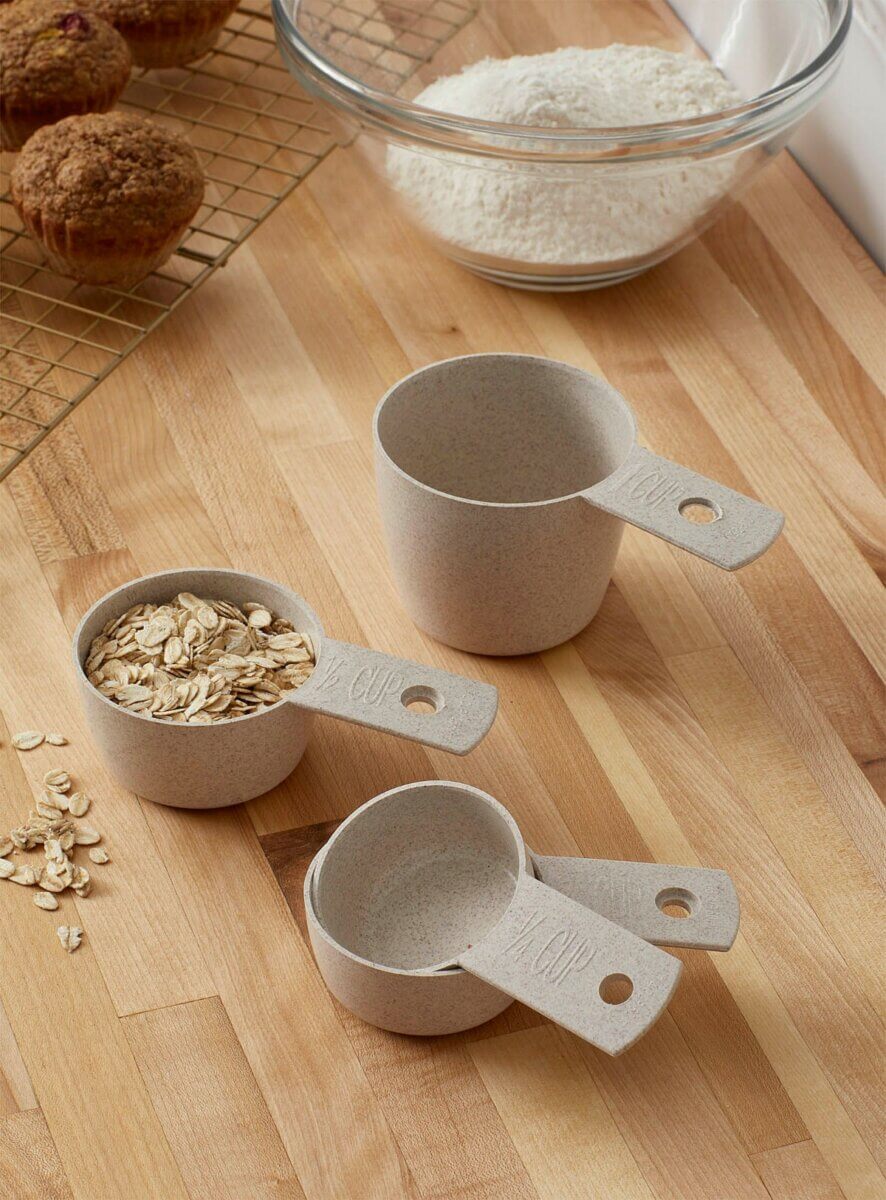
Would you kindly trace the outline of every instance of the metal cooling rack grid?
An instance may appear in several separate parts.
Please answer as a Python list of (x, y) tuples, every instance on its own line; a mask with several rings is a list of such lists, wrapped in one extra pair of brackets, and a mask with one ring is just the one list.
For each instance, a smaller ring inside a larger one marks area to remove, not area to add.
[[(214, 272), (335, 145), (327, 120), (286, 71), (277, 55), (269, 0), (249, 0), (235, 12), (213, 51), (193, 67), (134, 73), (118, 107), (148, 115), (187, 137), (197, 151), (207, 179), (206, 199), (175, 255), (163, 267), (129, 290), (81, 285), (50, 271), (39, 248), (23, 231), (8, 196), (8, 178), (15, 156), (2, 155), (0, 212), (0, 480), (10, 473), (157, 325)], [(392, 0), (305, 0), (313, 30), (343, 67), (359, 65), (362, 77), (395, 91), (475, 14), (467, 0), (428, 0), (420, 16)]]

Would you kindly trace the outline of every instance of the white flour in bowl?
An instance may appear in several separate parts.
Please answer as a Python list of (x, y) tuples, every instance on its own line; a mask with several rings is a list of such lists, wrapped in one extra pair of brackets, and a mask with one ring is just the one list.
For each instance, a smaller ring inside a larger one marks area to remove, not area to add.
[[(445, 242), (480, 254), (535, 264), (596, 264), (647, 255), (683, 234), (703, 212), (728, 191), (736, 169), (729, 158), (693, 163), (687, 156), (653, 164), (561, 165), (485, 159), (391, 146), (387, 154), (388, 177), (414, 216)], [(454, 75), (439, 78), (419, 94), (414, 102), (438, 111), (507, 123), (569, 129), (639, 125), (700, 116), (740, 103), (739, 93), (710, 62), (648, 46), (613, 44), (603, 49), (566, 48), (541, 55), (482, 60)]]

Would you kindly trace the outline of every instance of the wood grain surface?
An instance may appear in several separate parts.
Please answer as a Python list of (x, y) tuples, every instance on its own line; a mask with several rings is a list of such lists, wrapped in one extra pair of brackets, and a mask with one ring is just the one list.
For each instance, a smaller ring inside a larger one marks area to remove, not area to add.
[[(0, 815), (4, 829), (21, 821), (47, 767), (65, 766), (89, 792), (111, 856), (88, 900), (62, 897), (59, 915), (39, 912), (28, 890), (0, 882), (0, 1194), (20, 1200), (202, 1200), (206, 1197), (329, 1200), (880, 1200), (885, 1195), (883, 899), (884, 647), (883, 389), (886, 338), (880, 274), (796, 164), (783, 155), (702, 239), (650, 274), (610, 291), (556, 297), (509, 291), (472, 277), (439, 256), (397, 217), (353, 150), (337, 150), (200, 290), (0, 487)], [(686, 969), (671, 1007), (645, 1039), (613, 1060), (518, 1005), (468, 1034), (429, 1040), (395, 1037), (359, 1022), (327, 994), (307, 946), (300, 891), (309, 860), (343, 817), (381, 789), (433, 776), (468, 781), (505, 801), (539, 852), (709, 865), (730, 871), (742, 898), (742, 933), (728, 955), (679, 952)], [(444, 356), (510, 349), (558, 357), (604, 375), (631, 400), (647, 446), (785, 510), (786, 531), (768, 555), (732, 576), (629, 528), (601, 614), (574, 642), (532, 659), (474, 659), (425, 638), (403, 613), (385, 562), (371, 470), (370, 417), (379, 395), (403, 373)], [(102, 593), (136, 575), (183, 565), (224, 565), (272, 576), (306, 596), (333, 636), (471, 674), (500, 688), (500, 716), (485, 743), (464, 760), (330, 721), (320, 721), (302, 765), (278, 789), (240, 809), (198, 813), (161, 809), (122, 791), (96, 756), (77, 703), (67, 643), (80, 614)], [(474, 23), (441, 52), (450, 67), (485, 47), (507, 52), (507, 21), (494, 32)], [(618, 0), (603, 38), (641, 39), (651, 8)], [(16, 754), (9, 737), (22, 728), (62, 729), (71, 744)], [(68, 957), (54, 935), (61, 919), (86, 929), (83, 948)], [(546, 0), (538, 48), (561, 6)]]

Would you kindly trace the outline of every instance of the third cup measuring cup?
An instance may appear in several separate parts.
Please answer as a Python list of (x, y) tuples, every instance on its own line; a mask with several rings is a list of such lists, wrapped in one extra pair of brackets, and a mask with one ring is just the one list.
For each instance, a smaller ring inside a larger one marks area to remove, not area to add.
[(498, 655), (533, 653), (557, 645), (578, 633), (595, 616), (609, 584), (625, 520), (730, 571), (750, 563), (771, 545), (783, 526), (783, 514), (638, 446), (635, 416), (624, 398), (605, 381), (562, 362), (518, 354), (479, 354), (439, 362), (409, 374), (386, 393), (375, 410), (374, 427), (376, 471), (380, 507), (393, 574), (404, 605), (415, 623), (438, 640), (471, 652)]

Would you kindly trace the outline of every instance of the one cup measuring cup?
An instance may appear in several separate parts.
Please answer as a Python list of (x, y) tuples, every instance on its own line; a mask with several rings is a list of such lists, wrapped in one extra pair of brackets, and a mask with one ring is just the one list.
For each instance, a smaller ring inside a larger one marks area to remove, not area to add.
[(470, 1028), (491, 1018), (517, 998), (612, 1055), (625, 1050), (651, 1026), (669, 1002), (682, 969), (677, 959), (535, 878), (526, 846), (510, 813), (491, 796), (467, 785), (428, 780), (399, 787), (375, 797), (347, 817), (315, 858), (305, 881), (305, 901), (311, 944), (325, 983), (342, 1004), (368, 1022), (400, 1033), (434, 1035)]
[(621, 395), (605, 381), (562, 362), (516, 354), (481, 354), (440, 361), (406, 376), (382, 397), (373, 420), (379, 505), (394, 579), (407, 612), (421, 629), (440, 641), (471, 652), (495, 655), (529, 654), (565, 642), (586, 626), (599, 609), (612, 573), (625, 520), (729, 571), (746, 565), (770, 547), (784, 525), (781, 513), (640, 447), (634, 413)]
[[(466, 754), (482, 740), (494, 721), (497, 708), (497, 689), (481, 682), (328, 638), (316, 614), (298, 594), (272, 581), (238, 571), (195, 568), (162, 572), (136, 579), (102, 597), (85, 613), (73, 637), (74, 666), (90, 732), (112, 773), (127, 788), (154, 802), (185, 808), (215, 808), (240, 803), (268, 791), (291, 773), (305, 752), (314, 713), (325, 714), (458, 754)], [(180, 593), (240, 605), (254, 600), (310, 638), (317, 662), (313, 673), (298, 689), (285, 693), (280, 701), (251, 714), (211, 724), (177, 724), (141, 715), (113, 702), (89, 682), (84, 666), (91, 644), (108, 622), (141, 603), (165, 604)]]

